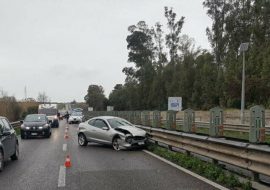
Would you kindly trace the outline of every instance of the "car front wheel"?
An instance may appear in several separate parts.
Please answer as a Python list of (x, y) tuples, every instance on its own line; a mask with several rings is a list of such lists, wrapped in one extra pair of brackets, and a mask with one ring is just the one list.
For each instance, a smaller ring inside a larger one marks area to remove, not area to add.
[(112, 145), (114, 150), (119, 151), (120, 149), (120, 145), (119, 144), (120, 138), (117, 137), (113, 139)]
[(4, 156), (2, 150), (0, 150), (0, 172), (3, 171), (4, 163)]
[(11, 160), (18, 160), (19, 156), (19, 147), (18, 143), (16, 143), (15, 152), (11, 157)]
[(88, 142), (84, 134), (80, 133), (78, 136), (78, 144), (81, 146), (85, 146), (89, 143)]

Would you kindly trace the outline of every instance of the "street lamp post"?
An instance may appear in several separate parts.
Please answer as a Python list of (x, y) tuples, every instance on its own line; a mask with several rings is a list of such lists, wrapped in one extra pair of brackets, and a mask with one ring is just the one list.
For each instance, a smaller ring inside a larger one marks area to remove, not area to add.
[(248, 47), (249, 43), (241, 43), (239, 49), (240, 52), (243, 52), (243, 59), (242, 76), (242, 83), (241, 100), (241, 111), (240, 116), (241, 120), (241, 124), (244, 124), (244, 115), (245, 99), (245, 53), (248, 49)]

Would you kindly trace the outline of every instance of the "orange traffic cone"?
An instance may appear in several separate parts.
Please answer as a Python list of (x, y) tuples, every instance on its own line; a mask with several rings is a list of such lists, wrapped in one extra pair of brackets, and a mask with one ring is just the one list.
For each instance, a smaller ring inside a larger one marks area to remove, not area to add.
[(67, 168), (71, 167), (71, 161), (69, 155), (67, 155), (65, 163), (65, 167)]

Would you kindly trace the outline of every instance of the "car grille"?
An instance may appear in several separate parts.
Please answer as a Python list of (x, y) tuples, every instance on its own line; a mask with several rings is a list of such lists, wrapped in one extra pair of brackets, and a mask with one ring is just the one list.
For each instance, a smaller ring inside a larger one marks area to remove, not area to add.
[(38, 130), (38, 127), (40, 126), (34, 126), (30, 127), (30, 130)]
[(134, 136), (133, 139), (137, 141), (144, 140), (146, 138), (142, 136)]

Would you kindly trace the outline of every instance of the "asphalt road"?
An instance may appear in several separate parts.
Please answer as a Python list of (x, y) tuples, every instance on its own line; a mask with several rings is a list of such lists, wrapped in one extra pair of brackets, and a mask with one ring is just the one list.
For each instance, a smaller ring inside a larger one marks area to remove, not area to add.
[[(111, 189), (122, 190), (143, 190), (141, 189), (154, 190), (201, 189), (209, 190), (215, 188), (187, 174), (182, 172), (159, 160), (139, 150), (127, 151), (121, 151), (117, 152), (108, 146), (104, 146), (92, 143), (85, 147), (79, 147), (77, 141), (76, 133), (77, 125), (68, 125), (62, 121), (59, 129), (54, 129), (50, 139), (41, 138), (20, 140), (20, 157), (18, 161), (9, 161), (5, 163), (4, 171), (0, 175), (0, 190), (45, 190), (67, 189), (74, 190), (78, 189), (83, 190), (107, 190)], [(72, 167), (63, 170), (63, 166), (67, 155), (70, 155)], [(69, 126), (69, 138), (65, 140), (64, 135), (66, 126)], [(66, 143), (66, 147), (62, 146)]]

